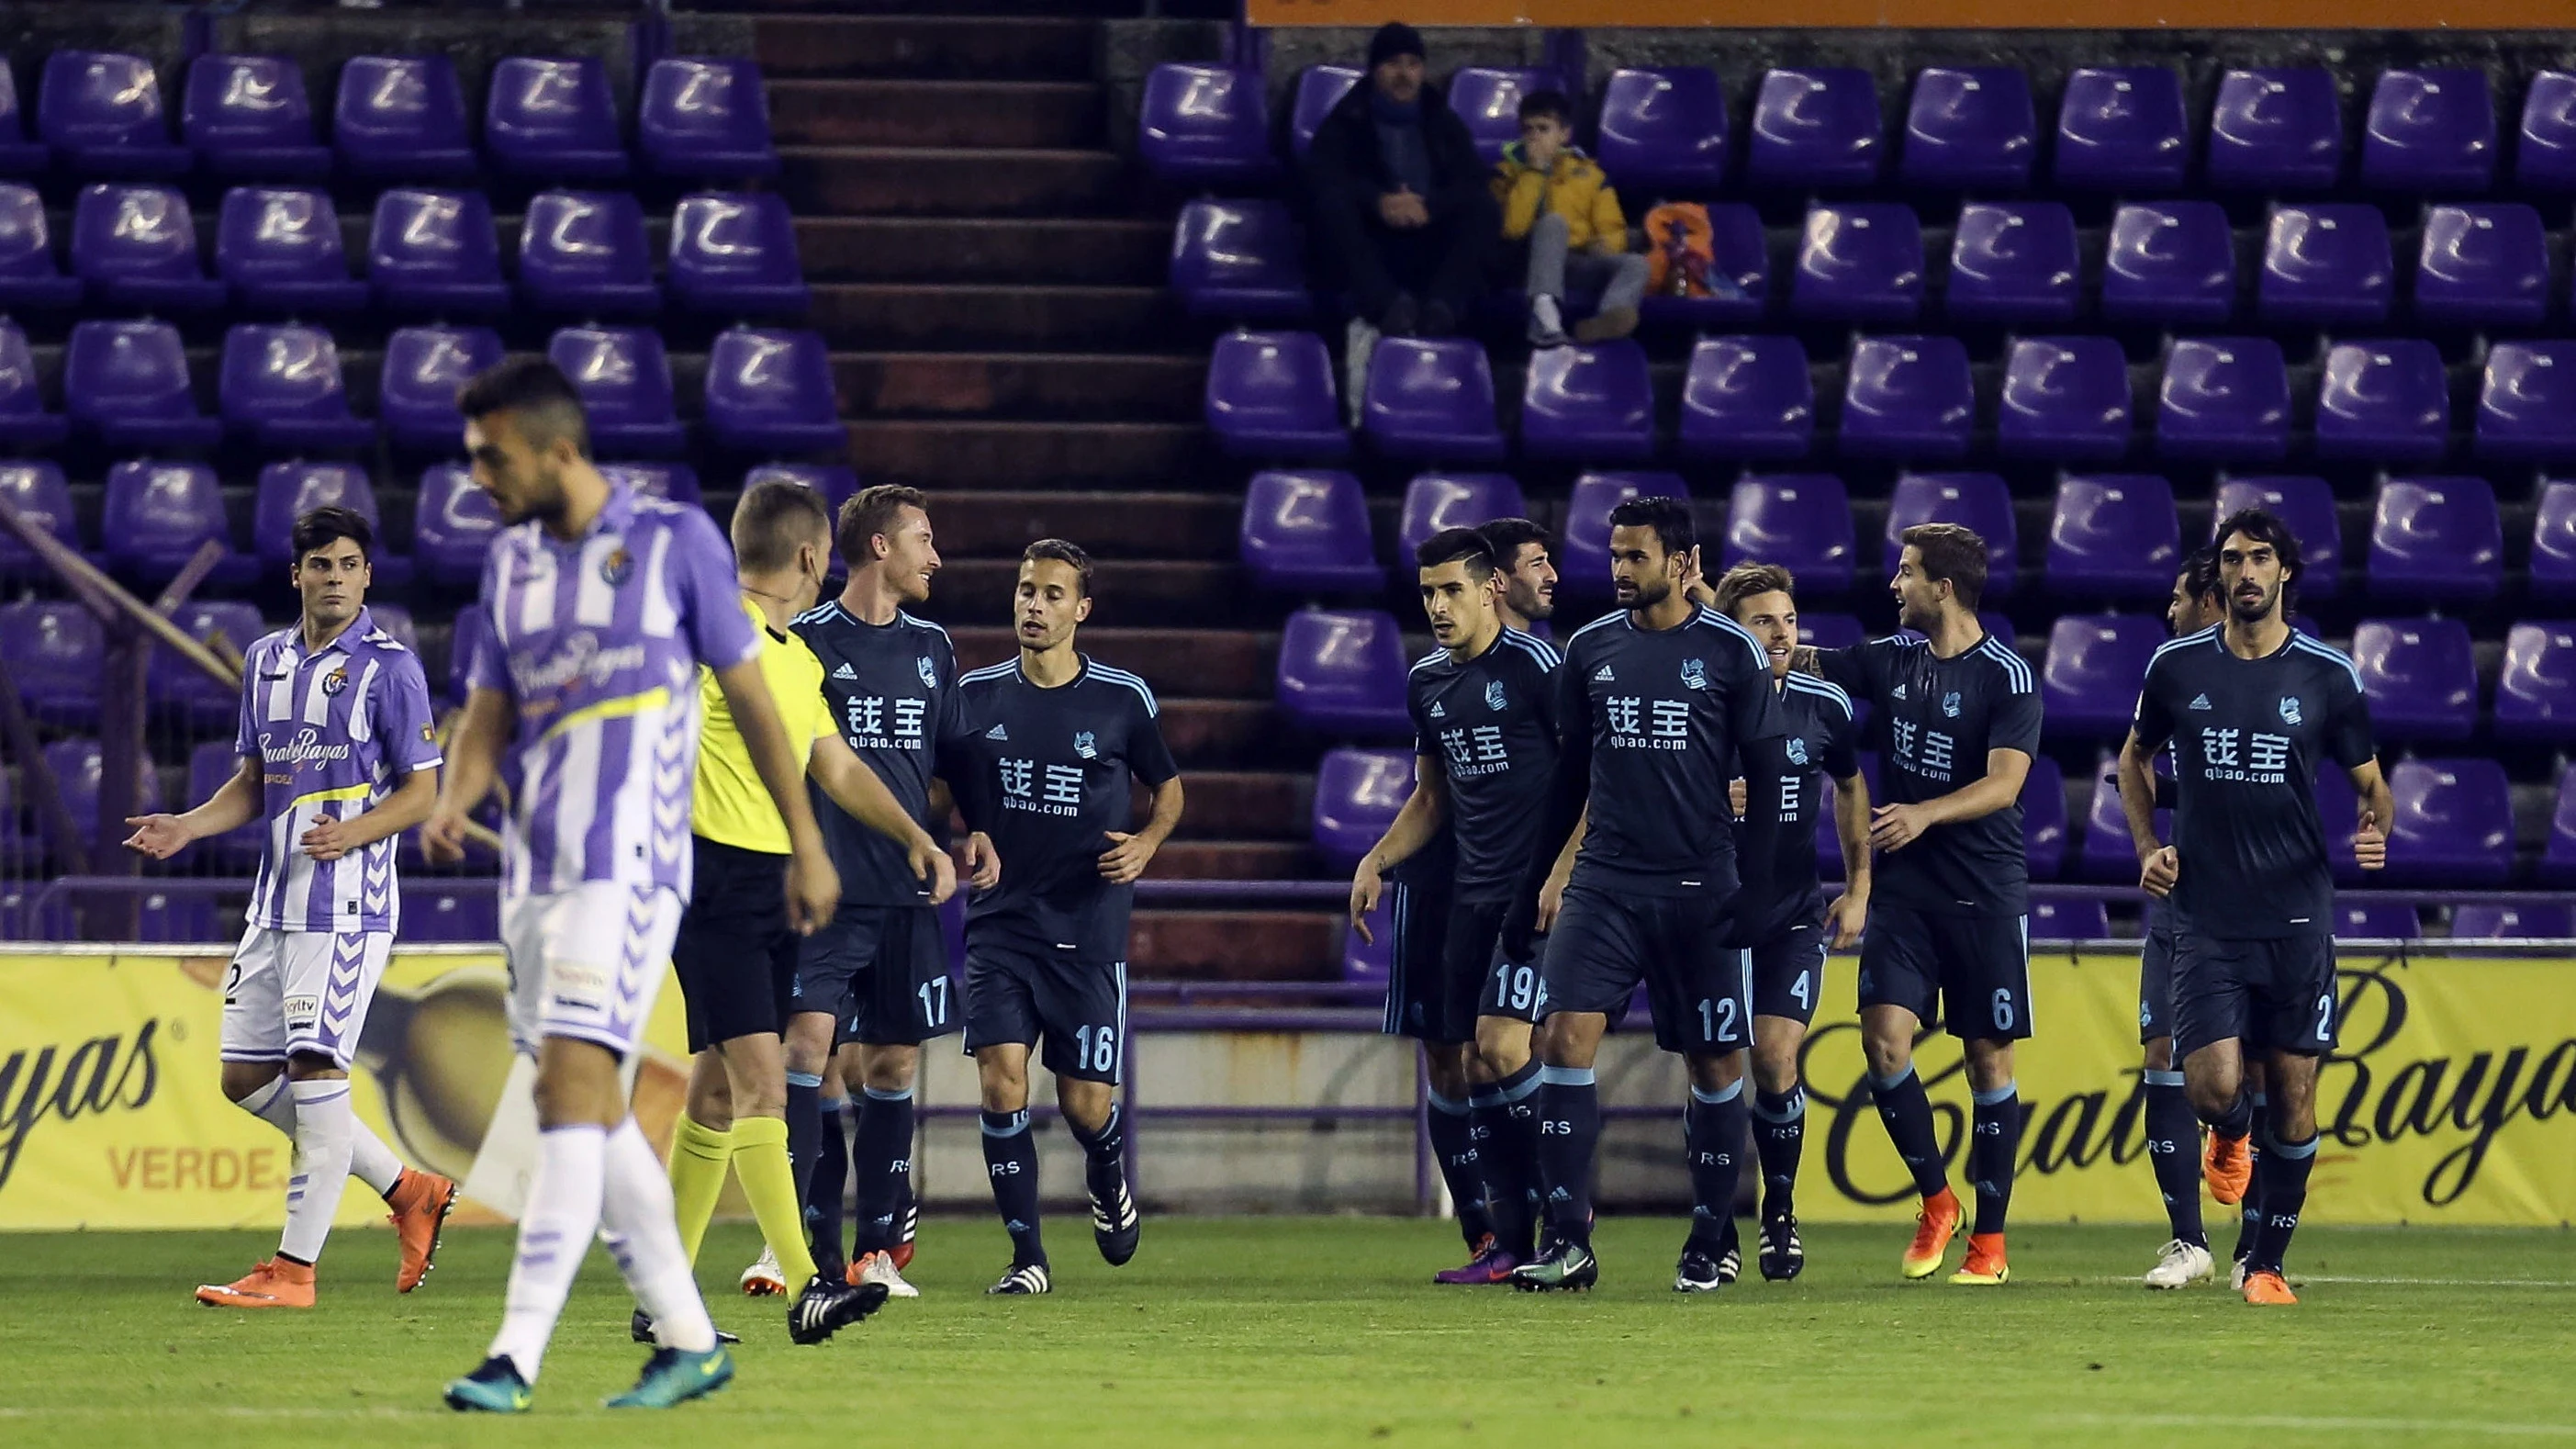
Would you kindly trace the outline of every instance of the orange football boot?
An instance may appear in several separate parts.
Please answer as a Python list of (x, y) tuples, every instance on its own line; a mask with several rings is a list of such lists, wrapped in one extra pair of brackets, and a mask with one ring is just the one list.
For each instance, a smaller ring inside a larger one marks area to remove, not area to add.
[(458, 1185), (451, 1179), (423, 1170), (405, 1169), (386, 1200), (393, 1211), (388, 1218), (398, 1234), (401, 1252), (397, 1278), (398, 1292), (407, 1294), (415, 1289), (434, 1265), (434, 1257), (441, 1241), (443, 1223), (458, 1198)]
[(260, 1261), (249, 1274), (229, 1285), (202, 1285), (195, 1290), (196, 1300), (208, 1306), (239, 1308), (312, 1308), (315, 1303), (315, 1269), (310, 1265), (298, 1264), (278, 1257)]
[(2248, 1136), (2227, 1136), (2213, 1130), (2208, 1136), (2203, 1165), (2204, 1179), (2215, 1199), (2223, 1205), (2236, 1205), (2242, 1201), (2250, 1185), (2252, 1163)]
[(1917, 1230), (1901, 1261), (1901, 1274), (1908, 1279), (1924, 1279), (1939, 1269), (1948, 1246), (1963, 1218), (1963, 1209), (1954, 1192), (1946, 1186), (1925, 1201), (1919, 1213)]
[(2004, 1234), (2000, 1233), (1970, 1234), (1968, 1255), (1963, 1267), (1948, 1280), (1955, 1285), (1995, 1286), (2007, 1282), (2009, 1277)]
[(2247, 1274), (2243, 1290), (2244, 1301), (2250, 1305), (2265, 1306), (2295, 1306), (2299, 1301), (2279, 1272), (2263, 1270)]

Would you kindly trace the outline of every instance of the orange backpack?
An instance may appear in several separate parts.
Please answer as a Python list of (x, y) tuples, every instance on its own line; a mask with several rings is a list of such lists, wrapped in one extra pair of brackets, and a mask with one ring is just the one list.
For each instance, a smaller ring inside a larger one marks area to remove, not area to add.
[(1706, 298), (1719, 295), (1713, 245), (1713, 231), (1705, 206), (1695, 203), (1659, 203), (1644, 218), (1650, 294), (1661, 296)]

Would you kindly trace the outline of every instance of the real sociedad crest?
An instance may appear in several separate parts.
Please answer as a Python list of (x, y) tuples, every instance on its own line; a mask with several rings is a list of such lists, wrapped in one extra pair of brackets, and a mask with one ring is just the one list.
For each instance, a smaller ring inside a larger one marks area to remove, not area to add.
[(935, 663), (930, 656), (920, 656), (917, 660), (917, 672), (925, 687), (935, 689), (939, 686)]
[(1485, 701), (1490, 711), (1500, 711), (1506, 708), (1506, 697), (1503, 683), (1498, 680), (1490, 681), (1485, 694)]
[(1946, 692), (1941, 702), (1941, 707), (1946, 717), (1955, 718), (1959, 716), (1961, 711), (1961, 696), (1957, 691)]
[(1087, 760), (1097, 759), (1097, 755), (1094, 731), (1082, 731), (1075, 734), (1073, 740), (1073, 748), (1078, 756)]
[(1701, 659), (1693, 658), (1684, 661), (1681, 666), (1680, 675), (1685, 687), (1694, 690), (1701, 690), (1707, 687), (1704, 663)]
[(1792, 737), (1786, 742), (1786, 754), (1791, 764), (1803, 767), (1808, 763), (1808, 753), (1805, 742), (1802, 738)]
[(2301, 702), (2296, 696), (2282, 697), (2279, 703), (2279, 713), (2284, 723), (2294, 727), (2300, 725), (2302, 718)]

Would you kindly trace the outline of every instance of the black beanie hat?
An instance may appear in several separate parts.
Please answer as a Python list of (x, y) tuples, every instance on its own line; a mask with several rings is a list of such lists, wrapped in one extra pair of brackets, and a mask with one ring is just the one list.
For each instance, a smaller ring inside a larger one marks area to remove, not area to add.
[(1389, 21), (1374, 34), (1369, 48), (1368, 65), (1372, 70), (1390, 58), (1407, 54), (1421, 60), (1425, 54), (1419, 31), (1404, 22)]

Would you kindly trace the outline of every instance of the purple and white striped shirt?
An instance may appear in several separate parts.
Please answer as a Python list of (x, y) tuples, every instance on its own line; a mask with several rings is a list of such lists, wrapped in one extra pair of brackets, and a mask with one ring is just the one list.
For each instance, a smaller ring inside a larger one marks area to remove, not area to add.
[(487, 555), (481, 595), (491, 629), (470, 663), (469, 687), (504, 691), (516, 706), (517, 734), (502, 773), (519, 775), (504, 850), (504, 891), (510, 895), (549, 894), (589, 881), (669, 886), (685, 900), (690, 890), (689, 816), (698, 744), (698, 665), (722, 670), (756, 659), (760, 642), (743, 610), (730, 548), (705, 512), (642, 495), (614, 481), (607, 502), (582, 538), (560, 542), (533, 520), (506, 529)]
[(253, 927), (299, 932), (395, 931), (399, 914), (394, 837), (384, 838), (332, 862), (317, 862), (300, 849), (301, 836), (320, 818), (352, 819), (391, 794), (404, 776), (442, 764), (424, 672), (417, 656), (375, 625), (364, 607), (342, 632), (319, 650), (306, 652), (299, 625), (260, 638), (246, 653), (235, 751), (261, 764), (267, 836), (247, 918)]

